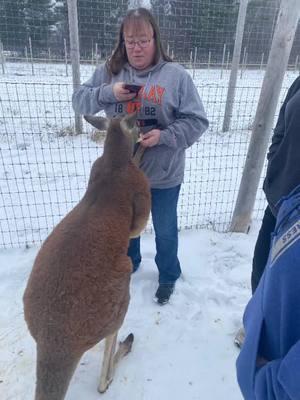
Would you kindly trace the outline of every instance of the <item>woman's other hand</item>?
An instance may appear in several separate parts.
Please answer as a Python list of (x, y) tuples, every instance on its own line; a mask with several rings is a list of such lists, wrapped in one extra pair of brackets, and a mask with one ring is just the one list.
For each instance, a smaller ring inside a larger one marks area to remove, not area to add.
[(153, 129), (146, 133), (141, 135), (142, 139), (141, 142), (140, 142), (143, 147), (152, 147), (158, 144), (160, 137), (160, 130), (158, 129)]
[(122, 102), (124, 101), (128, 101), (136, 97), (136, 93), (131, 92), (127, 89), (124, 88), (125, 83), (123, 82), (118, 82), (113, 85), (113, 91), (114, 95), (117, 100)]

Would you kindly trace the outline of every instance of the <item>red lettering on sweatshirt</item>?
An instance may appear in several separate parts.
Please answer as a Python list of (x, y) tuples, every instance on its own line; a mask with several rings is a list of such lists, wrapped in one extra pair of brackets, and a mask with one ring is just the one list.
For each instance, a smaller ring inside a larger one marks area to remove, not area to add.
[(141, 107), (141, 102), (137, 101), (130, 101), (126, 103), (126, 111), (129, 115), (130, 114), (136, 111), (140, 111)]
[(157, 97), (158, 95), (157, 102), (158, 104), (162, 104), (162, 98), (165, 92), (165, 88), (162, 87), (158, 85), (156, 85)]
[(158, 104), (162, 104), (162, 99), (165, 92), (165, 88), (158, 85), (151, 85), (150, 89), (146, 92), (145, 87), (145, 85), (139, 92), (138, 98), (139, 97), (141, 97), (147, 100), (151, 103)]
[(151, 86), (151, 87), (148, 93), (147, 98), (148, 101), (156, 104), (157, 103), (156, 94), (155, 86)]

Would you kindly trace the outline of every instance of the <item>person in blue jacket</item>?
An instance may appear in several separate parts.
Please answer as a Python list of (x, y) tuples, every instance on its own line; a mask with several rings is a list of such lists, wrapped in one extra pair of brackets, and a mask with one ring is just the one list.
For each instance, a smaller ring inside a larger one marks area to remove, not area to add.
[(269, 253), (271, 234), (275, 226), (279, 200), (284, 196), (288, 195), (300, 182), (300, 164), (299, 160), (300, 138), (300, 77), (297, 77), (289, 89), (281, 108), (272, 139), (272, 142), (267, 155), (268, 163), (266, 175), (263, 187), (267, 200), (268, 204), (266, 208), (256, 243), (254, 253), (252, 267), (251, 283), (252, 293), (254, 293), (265, 268)]
[(245, 338), (240, 354), (237, 360), (237, 378), (242, 393), (245, 400), (300, 400), (300, 394), (300, 184), (290, 195), (284, 198), (278, 213), (275, 228), (271, 241), (271, 248), (267, 264), (264, 273), (254, 294), (247, 306), (244, 316)]
[[(275, 127), (271, 145), (267, 155), (268, 165), (263, 187), (267, 200), (267, 204), (260, 229), (255, 246), (252, 264), (251, 284), (252, 294), (255, 292), (265, 268), (269, 254), (271, 242), (271, 235), (275, 227), (278, 210), (278, 203), (281, 198), (289, 194), (296, 186), (300, 184), (300, 164), (299, 160), (300, 138), (300, 77), (297, 77), (289, 89), (285, 99), (281, 107), (278, 119)], [(237, 333), (234, 341), (237, 346), (241, 348), (244, 338), (244, 330), (242, 327)]]

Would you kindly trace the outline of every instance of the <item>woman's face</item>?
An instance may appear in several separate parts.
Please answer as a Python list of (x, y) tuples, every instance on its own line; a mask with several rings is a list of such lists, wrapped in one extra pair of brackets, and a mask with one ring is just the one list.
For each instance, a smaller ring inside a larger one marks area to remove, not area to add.
[(142, 21), (136, 21), (138, 22), (133, 22), (124, 27), (124, 35), (125, 45), (129, 63), (136, 69), (141, 70), (148, 68), (149, 66), (153, 64), (155, 52), (156, 51), (154, 38), (153, 37), (154, 32), (152, 27), (149, 23)]

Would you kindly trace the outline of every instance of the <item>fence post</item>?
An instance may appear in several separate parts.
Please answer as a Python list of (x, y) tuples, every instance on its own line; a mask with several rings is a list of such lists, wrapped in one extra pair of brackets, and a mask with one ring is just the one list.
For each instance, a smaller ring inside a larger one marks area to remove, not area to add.
[(227, 52), (226, 66), (226, 70), (230, 69), (229, 68), (230, 53), (230, 51)]
[(95, 46), (95, 62), (97, 66), (99, 62), (98, 55), (98, 43), (96, 43)]
[(242, 61), (240, 71), (240, 78), (244, 77), (243, 76), (243, 73), (245, 69), (246, 62), (246, 58), (247, 52), (246, 52), (247, 50), (245, 46), (243, 53)]
[(207, 69), (210, 70), (211, 60), (211, 52), (209, 49), (208, 56), (208, 60)]
[(31, 38), (30, 36), (28, 40), (29, 42), (29, 47), (30, 55), (31, 63), (32, 75), (34, 75), (34, 67), (33, 58), (33, 54), (32, 43)]
[(281, 3), (281, 7), (278, 15), (276, 27), (269, 56), (254, 122), (252, 134), (240, 186), (237, 200), (232, 218), (230, 230), (236, 232), (247, 232), (250, 225), (251, 216), (255, 201), (256, 195), (261, 173), (263, 167), (277, 105), (284, 76), (288, 63), (290, 53), (300, 14), (299, 0), (286, 0)]
[[(68, 10), (69, 31), (70, 41), (70, 56), (72, 68), (73, 85), (73, 89), (79, 88), (80, 84), (80, 57), (79, 46), (78, 23), (77, 0), (67, 0)], [(79, 114), (75, 114), (75, 130), (76, 134), (82, 134), (82, 119)]]
[(64, 39), (64, 46), (65, 62), (65, 73), (67, 77), (68, 75), (68, 62), (67, 47), (67, 42), (65, 38)]
[(25, 46), (24, 51), (25, 56), (26, 60), (27, 65), (29, 63), (28, 56), (28, 51), (27, 46)]
[(0, 42), (0, 57), (2, 68), (2, 73), (5, 74), (5, 58), (4, 54), (3, 45), (1, 41)]
[(297, 67), (299, 62), (299, 55), (296, 56), (294, 71), (296, 72), (297, 71)]
[(226, 42), (223, 47), (222, 61), (221, 66), (221, 73), (220, 77), (222, 80), (223, 75), (223, 71), (225, 63), (226, 51)]
[(238, 70), (240, 59), (241, 51), (244, 29), (245, 22), (248, 3), (248, 0), (240, 0), (239, 12), (238, 16), (236, 32), (235, 42), (230, 76), (226, 102), (225, 111), (222, 130), (225, 132), (229, 130), (232, 114), (235, 93), (236, 85)]
[(195, 49), (193, 64), (193, 79), (195, 79), (195, 71), (197, 59), (197, 46)]
[(261, 61), (260, 66), (260, 70), (262, 70), (264, 61), (264, 53), (262, 53)]

